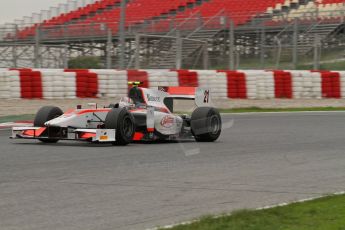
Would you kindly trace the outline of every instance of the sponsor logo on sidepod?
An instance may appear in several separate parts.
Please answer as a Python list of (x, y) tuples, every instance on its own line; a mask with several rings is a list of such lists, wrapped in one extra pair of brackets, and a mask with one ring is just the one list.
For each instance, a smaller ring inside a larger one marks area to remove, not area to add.
[(175, 121), (174, 118), (168, 115), (164, 117), (163, 118), (160, 123), (162, 126), (163, 127), (167, 128), (171, 128), (174, 124)]
[(149, 94), (147, 94), (147, 97), (148, 101), (156, 102), (160, 102), (160, 97), (156, 96), (153, 96)]

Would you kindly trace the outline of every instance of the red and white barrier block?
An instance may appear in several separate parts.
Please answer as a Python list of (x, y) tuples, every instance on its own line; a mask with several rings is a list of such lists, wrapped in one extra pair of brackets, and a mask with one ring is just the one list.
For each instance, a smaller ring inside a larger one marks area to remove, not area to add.
[(128, 70), (124, 71), (114, 70), (74, 70), (52, 69), (0, 69), (0, 98), (9, 99), (42, 99), (89, 98), (101, 97), (99, 98), (110, 98), (119, 97), (127, 95), (129, 87), (127, 81), (141, 81), (143, 87), (154, 88), (161, 86), (178, 86), (205, 87), (210, 89), (214, 98), (227, 99), (264, 99), (283, 98), (287, 99), (334, 98), (345, 98), (345, 71), (302, 71), (288, 70), (284, 71), (280, 70), (275, 71), (253, 70), (224, 71), (208, 70)]

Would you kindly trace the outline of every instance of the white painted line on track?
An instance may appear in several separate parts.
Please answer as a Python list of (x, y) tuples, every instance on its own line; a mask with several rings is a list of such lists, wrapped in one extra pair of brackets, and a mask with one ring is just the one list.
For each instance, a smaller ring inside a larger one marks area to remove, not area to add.
[[(255, 210), (264, 210), (279, 207), (288, 206), (286, 205), (301, 203), (318, 199), (329, 196), (328, 194), (323, 196), (320, 196), (302, 199), (288, 203), (281, 203), (274, 205), (266, 206), (254, 209)], [(192, 220), (190, 221), (182, 222), (178, 224), (164, 225), (166, 226), (151, 228), (145, 230), (148, 230), (169, 229), (181, 225), (186, 225), (198, 222), (200, 220)], [(331, 194), (330, 195), (344, 195), (345, 193), (345, 191), (341, 191), (339, 192), (338, 192)], [(231, 212), (230, 214), (221, 215), (217, 215), (213, 217), (216, 218), (217, 218), (230, 215), (231, 217)]]
[[(303, 199), (298, 200), (290, 203), (282, 203), (270, 206), (265, 206), (260, 208), (254, 209), (256, 210), (260, 210), (271, 209), (271, 208), (287, 206), (288, 205), (297, 203), (301, 203), (314, 200), (319, 199), (325, 197), (327, 197), (327, 195), (323, 195), (325, 196), (319, 196)], [(337, 192), (330, 195), (344, 195), (345, 193), (345, 191), (340, 191), (342, 192)]]
[(322, 115), (334, 113), (345, 113), (345, 111), (298, 111), (294, 112), (254, 112), (228, 113), (221, 113), (222, 116), (239, 115), (268, 115), (283, 114), (288, 115), (293, 114), (300, 115), (304, 114), (309, 115), (314, 115), (312, 114), (318, 115)]

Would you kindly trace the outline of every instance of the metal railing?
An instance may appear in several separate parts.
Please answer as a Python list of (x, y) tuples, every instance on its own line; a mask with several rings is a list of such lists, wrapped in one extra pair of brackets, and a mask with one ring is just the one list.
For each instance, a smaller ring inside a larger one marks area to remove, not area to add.
[[(164, 39), (177, 40), (176, 32), (179, 31), (182, 39), (186, 38), (195, 39), (195, 43), (203, 45), (194, 35), (198, 35), (199, 31), (208, 31), (220, 32), (216, 39), (211, 36), (208, 43), (210, 66), (228, 67), (230, 56), (238, 68), (278, 68), (286, 65), (295, 68), (297, 63), (314, 63), (313, 52), (307, 52), (299, 42), (312, 51), (316, 48), (323, 51), (316, 54), (325, 55), (329, 49), (337, 50), (341, 58), (340, 50), (335, 47), (345, 47), (345, 42), (342, 36), (337, 36), (337, 33), (343, 34), (345, 11), (341, 7), (339, 10), (302, 12), (289, 14), (289, 12), (271, 13), (260, 13), (248, 12), (229, 15), (225, 12), (221, 11), (211, 17), (204, 17), (197, 11), (185, 18), (179, 18), (171, 15), (164, 18), (157, 18), (143, 22), (133, 21), (126, 21), (126, 34), (128, 45), (128, 64), (133, 64), (133, 53), (136, 34), (146, 34), (148, 39), (143, 39), (143, 43), (147, 42), (144, 47), (152, 48), (153, 44), (159, 45)], [(60, 25), (53, 25), (34, 23), (28, 19), (21, 19), (12, 24), (7, 24), (0, 26), (0, 47), (7, 47), (6, 52), (0, 58), (0, 62), (8, 57), (11, 63), (18, 63), (21, 67), (23, 64), (13, 60), (24, 53), (19, 50), (25, 45), (37, 47), (53, 43), (55, 45), (67, 45), (71, 43), (103, 43), (97, 54), (103, 55), (106, 43), (110, 40), (114, 43), (114, 47), (111, 51), (113, 62), (116, 63), (118, 53), (116, 49), (118, 30), (119, 25), (116, 21), (104, 22), (84, 23), (80, 21), (75, 21)], [(234, 23), (233, 34), (233, 43), (229, 42), (230, 34), (230, 20)], [(298, 60), (292, 61), (294, 50), (298, 53)], [(191, 61), (190, 66), (198, 65), (196, 59)], [(48, 17), (48, 12), (44, 12), (42, 19)], [(322, 40), (314, 44), (315, 37)], [(294, 31), (298, 39), (294, 41)], [(10, 51), (14, 46), (18, 51)], [(86, 5), (89, 1), (80, 2)], [(187, 60), (184, 66), (190, 65)], [(228, 55), (233, 51), (234, 55)], [(279, 42), (274, 38), (279, 38)]]

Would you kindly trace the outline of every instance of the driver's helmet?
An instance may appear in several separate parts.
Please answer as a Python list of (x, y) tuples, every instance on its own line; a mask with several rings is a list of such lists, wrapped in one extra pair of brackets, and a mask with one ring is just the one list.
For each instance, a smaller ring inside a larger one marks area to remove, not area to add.
[(132, 99), (128, 97), (122, 97), (120, 100), (119, 104), (119, 108), (125, 108), (123, 107), (130, 108), (134, 108), (135, 106), (135, 105)]

